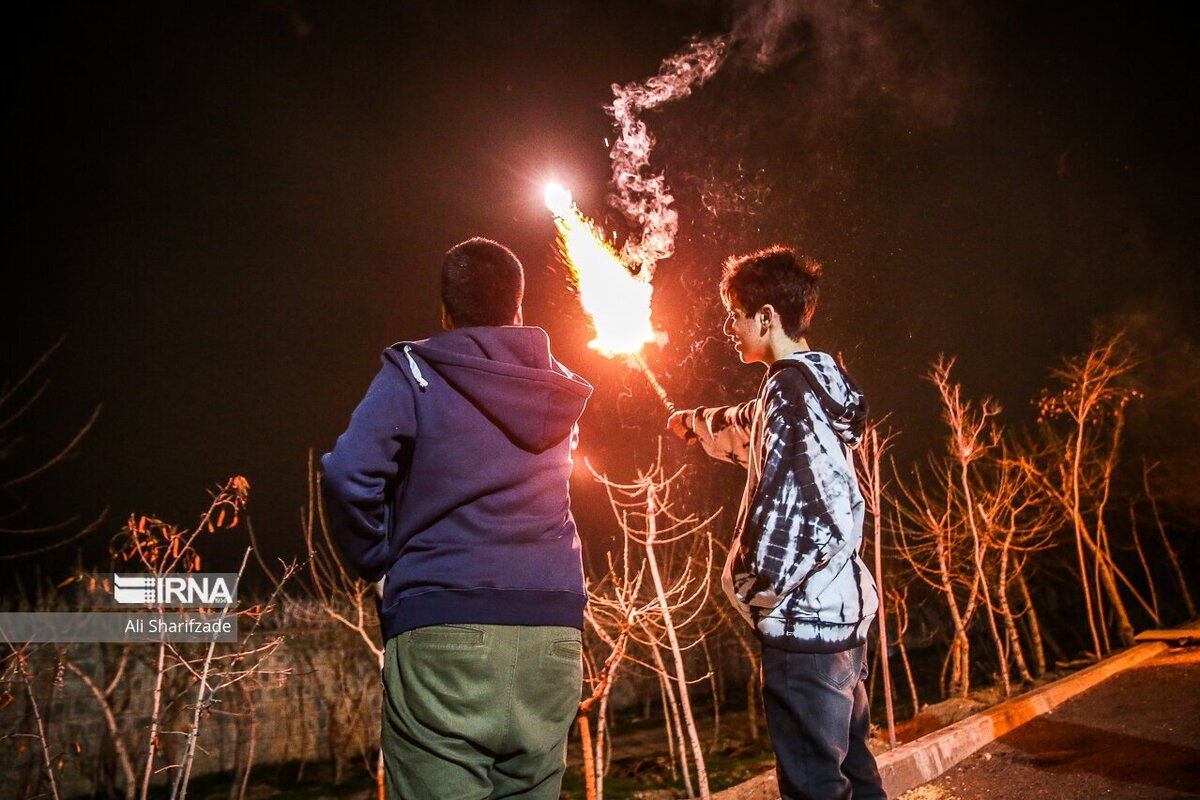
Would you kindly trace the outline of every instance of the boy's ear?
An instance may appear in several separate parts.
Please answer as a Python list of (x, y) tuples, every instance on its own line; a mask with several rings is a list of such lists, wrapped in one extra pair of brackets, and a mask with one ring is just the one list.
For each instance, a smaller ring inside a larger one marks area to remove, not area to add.
[(448, 331), (454, 329), (454, 324), (443, 302), (441, 305), (441, 322), (443, 330)]

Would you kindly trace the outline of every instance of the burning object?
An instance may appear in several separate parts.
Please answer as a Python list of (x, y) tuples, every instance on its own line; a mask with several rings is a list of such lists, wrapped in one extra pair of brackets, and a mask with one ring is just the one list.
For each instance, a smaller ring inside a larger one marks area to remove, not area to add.
[(645, 362), (641, 350), (645, 344), (661, 340), (661, 335), (654, 330), (651, 320), (651, 303), (653, 288), (644, 269), (636, 273), (631, 271), (597, 228), (576, 206), (569, 191), (554, 182), (545, 188), (545, 204), (554, 215), (559, 253), (563, 263), (569, 270), (583, 308), (592, 321), (597, 336), (588, 345), (609, 358), (625, 357), (643, 372), (651, 386), (670, 412), (675, 408), (657, 378)]

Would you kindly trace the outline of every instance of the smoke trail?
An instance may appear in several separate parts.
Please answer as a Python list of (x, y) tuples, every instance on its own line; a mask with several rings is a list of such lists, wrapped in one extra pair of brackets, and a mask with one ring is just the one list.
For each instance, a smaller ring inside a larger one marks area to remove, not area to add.
[(689, 95), (694, 87), (701, 85), (718, 70), (726, 52), (729, 37), (722, 36), (692, 42), (680, 52), (665, 60), (657, 74), (644, 82), (613, 86), (614, 100), (606, 109), (613, 117), (619, 133), (611, 149), (612, 179), (615, 193), (610, 199), (613, 205), (640, 228), (640, 235), (630, 237), (622, 248), (621, 256), (625, 263), (636, 267), (644, 279), (651, 280), (656, 262), (672, 255), (678, 226), (678, 213), (671, 207), (674, 199), (668, 191), (664, 173), (650, 173), (648, 159), (655, 140), (640, 117), (641, 113)]
[(640, 117), (642, 112), (688, 96), (718, 71), (734, 44), (748, 53), (755, 68), (764, 72), (795, 52), (784, 35), (800, 20), (802, 5), (791, 0), (735, 0), (735, 19), (731, 34), (695, 40), (678, 53), (664, 60), (657, 74), (645, 81), (613, 86), (614, 100), (607, 108), (619, 131), (610, 153), (612, 164), (612, 202), (641, 232), (630, 237), (621, 249), (620, 257), (646, 280), (652, 279), (657, 262), (673, 255), (679, 215), (672, 207), (674, 199), (668, 190), (664, 174), (650, 172), (649, 159), (655, 140)]
[[(656, 141), (641, 118), (643, 112), (691, 95), (730, 60), (763, 74), (795, 58), (804, 69), (803, 98), (808, 112), (798, 124), (815, 125), (849, 118), (855, 109), (882, 105), (908, 120), (910, 125), (949, 124), (970, 71), (962, 55), (937, 43), (966, 39), (953, 15), (936, 15), (926, 8), (927, 0), (890, 7), (868, 0), (840, 3), (787, 0), (730, 0), (732, 20), (729, 34), (693, 41), (663, 62), (657, 74), (642, 82), (613, 86), (614, 101), (607, 108), (618, 132), (610, 153), (612, 168), (611, 204), (622, 212), (634, 230), (620, 251), (621, 259), (645, 279), (652, 279), (657, 262), (672, 255), (679, 222), (664, 173), (650, 170), (650, 153)], [(701, 203), (713, 213), (759, 201), (769, 188), (741, 179), (742, 191), (701, 192)], [(954, 57), (953, 68), (944, 61), (947, 53)], [(739, 107), (736, 114), (744, 120), (747, 110)]]

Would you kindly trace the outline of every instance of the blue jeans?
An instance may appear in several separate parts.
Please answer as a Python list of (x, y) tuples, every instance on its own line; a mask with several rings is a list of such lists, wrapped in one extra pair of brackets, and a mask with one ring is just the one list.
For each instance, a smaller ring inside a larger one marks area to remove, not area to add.
[(762, 649), (763, 696), (766, 721), (776, 755), (779, 788), (783, 800), (886, 800), (875, 761), (866, 744), (869, 733), (869, 705), (864, 682), (867, 672), (864, 646), (833, 653), (810, 653), (794, 652), (764, 645)]

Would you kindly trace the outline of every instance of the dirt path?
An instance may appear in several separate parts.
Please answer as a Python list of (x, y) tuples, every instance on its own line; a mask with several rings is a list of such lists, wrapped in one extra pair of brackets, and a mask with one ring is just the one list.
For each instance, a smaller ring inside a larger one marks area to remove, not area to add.
[(967, 758), (937, 780), (902, 795), (901, 800), (1026, 800), (1038, 797), (1065, 800), (1170, 800), (1200, 797), (1200, 647), (1173, 650), (1114, 677), (1066, 703), (1053, 712), (1029, 722)]

